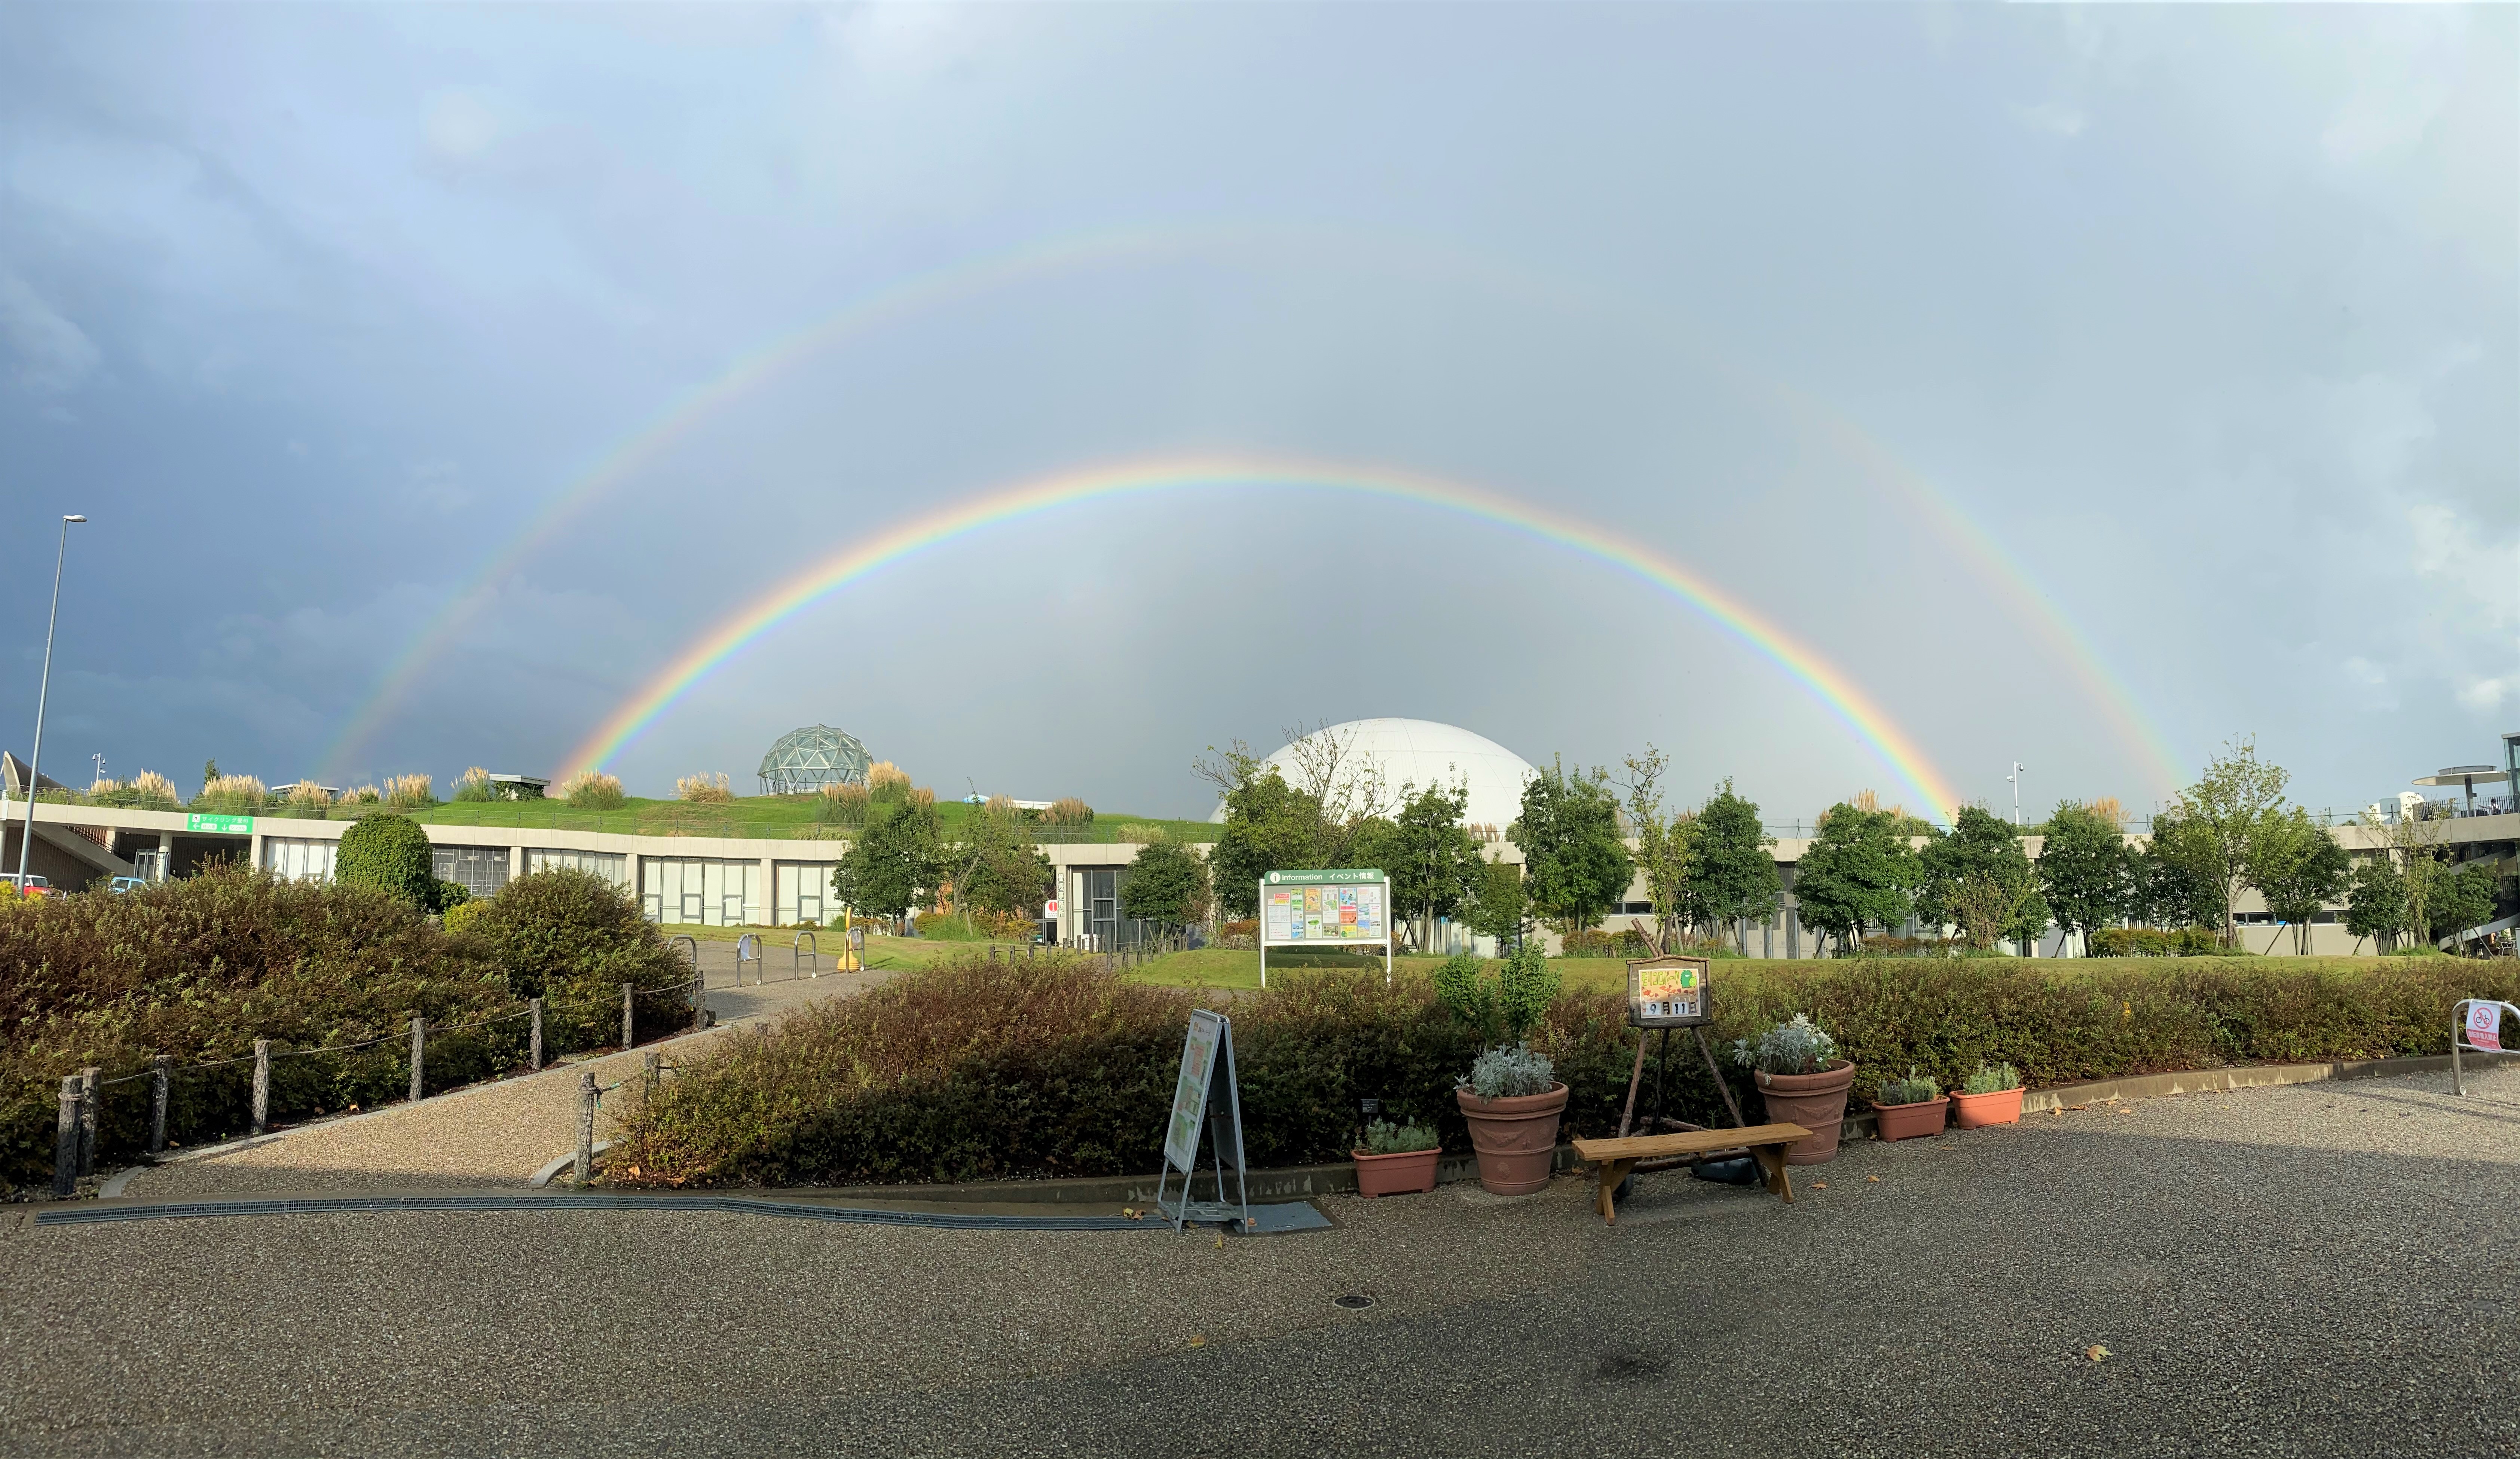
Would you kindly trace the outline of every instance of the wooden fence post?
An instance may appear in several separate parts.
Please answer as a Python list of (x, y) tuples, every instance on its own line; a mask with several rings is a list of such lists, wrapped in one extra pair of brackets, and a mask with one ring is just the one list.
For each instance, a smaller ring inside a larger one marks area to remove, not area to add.
[(573, 1176), (575, 1184), (584, 1185), (591, 1179), (595, 1121), (600, 1093), (594, 1072), (589, 1071), (582, 1074), (579, 1092), (579, 1127), (573, 1164)]
[(254, 1063), (251, 1096), (251, 1132), (256, 1135), (262, 1134), (267, 1127), (270, 1090), (270, 1041), (264, 1038), (257, 1038), (253, 1045)]
[(100, 1068), (90, 1067), (81, 1071), (82, 1109), (79, 1124), (78, 1173), (82, 1176), (94, 1174), (101, 1110)]
[(529, 1063), (532, 1070), (538, 1071), (544, 1067), (543, 1000), (538, 997), (529, 1000), (530, 1021)]
[(695, 1032), (705, 1028), (707, 1022), (704, 976), (695, 967), (691, 997), (693, 1014), (692, 1026)]
[(80, 1076), (72, 1074), (63, 1076), (59, 1097), (56, 1153), (52, 1193), (57, 1198), (67, 1198), (75, 1193), (78, 1136), (82, 1098)]
[(416, 1016), (410, 1021), (410, 1036), (411, 1042), (409, 1099), (414, 1102), (422, 1101), (425, 1090), (425, 1056), (426, 1023), (424, 1018)]
[(621, 1046), (625, 1049), (633, 1047), (635, 1043), (633, 985), (625, 981), (621, 986)]
[(153, 1060), (152, 1108), (149, 1153), (153, 1158), (163, 1154), (166, 1147), (166, 1130), (170, 1102), (171, 1056), (159, 1055)]
[(656, 1051), (651, 1050), (644, 1055), (645, 1097), (652, 1102), (660, 1083), (661, 1071), (661, 1055)]

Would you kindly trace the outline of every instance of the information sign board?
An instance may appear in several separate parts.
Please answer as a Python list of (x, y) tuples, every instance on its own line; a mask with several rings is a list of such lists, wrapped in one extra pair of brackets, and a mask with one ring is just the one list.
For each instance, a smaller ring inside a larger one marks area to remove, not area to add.
[(2479, 1000), (2469, 1004), (2465, 1027), (2465, 1042), (2476, 1049), (2498, 1051), (2502, 1048), (2499, 1037), (2501, 1005), (2498, 1002)]
[[(1160, 1172), (1155, 1204), (1179, 1228), (1192, 1219), (1239, 1222), (1240, 1230), (1250, 1228), (1242, 1135), (1230, 1020), (1212, 1010), (1193, 1010), (1191, 1018), (1164, 1138), (1164, 1165)], [(1191, 1189), (1202, 1129), (1208, 1134), (1215, 1157), (1216, 1201), (1193, 1204)], [(1225, 1169), (1230, 1163), (1236, 1172), (1238, 1201), (1226, 1202)], [(1181, 1171), (1183, 1183), (1178, 1201), (1166, 1199), (1166, 1187), (1174, 1170)]]
[(1192, 1013), (1182, 1057), (1164, 1148), (1167, 1163), (1187, 1174), (1193, 1169), (1218, 1051), (1226, 1022), (1222, 1016), (1201, 1009)]
[(1386, 942), (1390, 934), (1386, 877), (1379, 869), (1270, 871), (1261, 887), (1261, 936), (1266, 945), (1297, 947)]
[(1670, 1027), (1701, 1026), (1711, 1022), (1709, 960), (1698, 957), (1663, 957), (1629, 962), (1629, 1014), (1631, 1025), (1645, 1027)]
[(254, 817), (248, 815), (239, 815), (188, 812), (186, 829), (191, 832), (248, 835), (252, 834)]

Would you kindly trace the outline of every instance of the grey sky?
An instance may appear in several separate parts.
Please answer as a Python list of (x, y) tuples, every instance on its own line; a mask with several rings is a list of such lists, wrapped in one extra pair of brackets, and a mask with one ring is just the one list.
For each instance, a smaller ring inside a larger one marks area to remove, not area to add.
[[(782, 9), (0, 8), (0, 743), (29, 735), (56, 516), (78, 510), (46, 752), (56, 774), (159, 769), (189, 789), (204, 756), (268, 778), (550, 767), (705, 626), (855, 537), (1012, 481), (1178, 452), (1292, 455), (1459, 479), (1587, 521), (1697, 571), (1815, 648), (1874, 699), (1963, 795), (2008, 804), (2007, 764), (2028, 761), (2030, 800), (2113, 794), (2140, 811), (2170, 787), (2091, 686), (2113, 681), (2184, 770), (2232, 732), (2255, 732), (2312, 804), (2359, 805), (2520, 727), (2520, 25), (2498, 9), (1181, 7)], [(1531, 537), (1400, 504), (1247, 488), (1082, 507), (960, 538), (822, 601), (714, 674), (614, 762), (641, 793), (699, 768), (749, 774), (781, 730), (822, 719), (936, 785), (1197, 814), (1194, 752), (1294, 722), (1389, 713), (1461, 722), (1531, 757), (1599, 762), (1656, 741), (1687, 795), (1726, 774), (1785, 820), (1866, 786), (1909, 799), (1895, 774), (1804, 688), (1686, 604)], [(375, 734), (325, 760), (394, 661), (532, 514), (621, 443), (778, 338), (928, 271), (1030, 256), (1031, 271), (902, 312), (763, 379), (640, 466), (499, 581)], [(2036, 592), (2094, 654), (2079, 666), (2024, 596)]]

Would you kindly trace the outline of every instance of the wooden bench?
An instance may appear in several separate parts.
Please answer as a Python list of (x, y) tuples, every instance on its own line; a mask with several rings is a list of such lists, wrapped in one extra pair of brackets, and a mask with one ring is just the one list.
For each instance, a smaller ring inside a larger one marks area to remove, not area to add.
[(1614, 1191), (1640, 1162), (1746, 1147), (1765, 1172), (1767, 1188), (1789, 1204), (1793, 1199), (1784, 1162), (1785, 1148), (1811, 1134), (1809, 1129), (1793, 1123), (1773, 1123), (1741, 1128), (1597, 1139), (1577, 1139), (1572, 1143), (1578, 1158), (1596, 1166), (1598, 1183), (1598, 1206), (1606, 1224), (1615, 1224)]

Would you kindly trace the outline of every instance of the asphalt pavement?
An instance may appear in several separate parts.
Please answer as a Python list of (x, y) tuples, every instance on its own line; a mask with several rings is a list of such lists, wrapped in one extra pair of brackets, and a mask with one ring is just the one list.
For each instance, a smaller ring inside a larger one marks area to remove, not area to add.
[(324, 1214), (38, 1229), (19, 1207), (0, 1225), (0, 1447), (20, 1454), (591, 1454), (1936, 1455), (2462, 1455), (2520, 1451), (2508, 1377), (2520, 1360), (2520, 1067), (2483, 1074), (2459, 1102), (2440, 1075), (2293, 1086), (2090, 1108), (1934, 1140), (1850, 1146), (1833, 1164), (1797, 1169), (1798, 1203), (1667, 1173), (1642, 1177), (1615, 1231), (1601, 1227), (1580, 1176), (1515, 1202), (1450, 1185), (1427, 1197), (1325, 1201), (1337, 1230), (1281, 1237), (897, 1230), (718, 1214), (611, 1212)]

